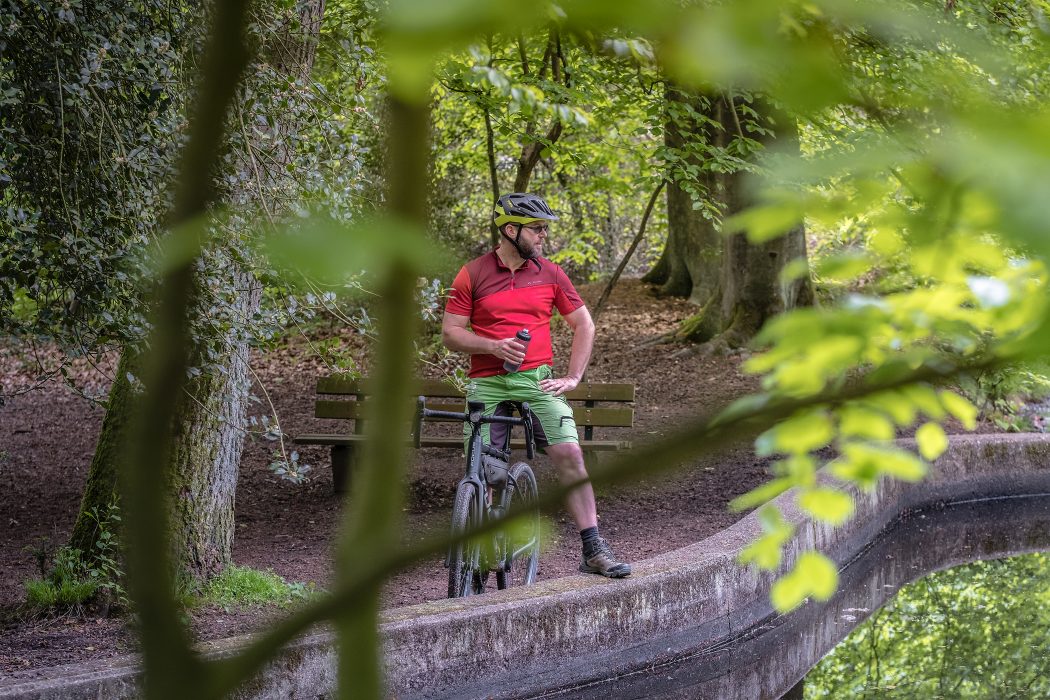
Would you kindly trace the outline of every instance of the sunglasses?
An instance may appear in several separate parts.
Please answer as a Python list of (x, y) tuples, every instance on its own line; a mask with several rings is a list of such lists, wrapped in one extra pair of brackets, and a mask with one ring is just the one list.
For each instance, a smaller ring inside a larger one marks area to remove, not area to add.
[(550, 231), (550, 227), (549, 224), (531, 224), (521, 227), (528, 230), (533, 233), (545, 233)]

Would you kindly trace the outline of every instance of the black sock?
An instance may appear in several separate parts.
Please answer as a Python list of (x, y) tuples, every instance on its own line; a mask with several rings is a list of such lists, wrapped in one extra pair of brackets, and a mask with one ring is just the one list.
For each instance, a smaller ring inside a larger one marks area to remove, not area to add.
[(591, 554), (599, 538), (598, 528), (595, 526), (580, 531), (584, 554), (589, 555)]

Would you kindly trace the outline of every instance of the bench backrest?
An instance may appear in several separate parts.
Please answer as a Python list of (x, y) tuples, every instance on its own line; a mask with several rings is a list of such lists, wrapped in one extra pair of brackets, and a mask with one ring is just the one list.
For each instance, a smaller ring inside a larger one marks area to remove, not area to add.
[[(584, 428), (584, 440), (592, 440), (594, 427), (633, 427), (634, 411), (628, 404), (635, 399), (635, 385), (629, 384), (580, 383), (577, 388), (564, 394), (570, 402), (582, 402), (582, 406), (573, 405), (574, 415), (577, 425)], [(346, 397), (341, 399), (319, 398), (315, 405), (315, 417), (320, 418), (350, 419), (355, 421), (355, 433), (363, 432), (360, 418), (364, 417), (366, 397), (374, 393), (375, 382), (369, 378), (352, 379), (336, 375), (319, 378), (315, 392), (322, 396), (339, 396)], [(465, 396), (462, 391), (450, 383), (440, 380), (418, 380), (412, 395), (447, 401), (427, 403), (428, 408), (449, 411), (463, 411)], [(598, 402), (617, 406), (597, 406)], [(351, 397), (357, 400), (346, 400)]]

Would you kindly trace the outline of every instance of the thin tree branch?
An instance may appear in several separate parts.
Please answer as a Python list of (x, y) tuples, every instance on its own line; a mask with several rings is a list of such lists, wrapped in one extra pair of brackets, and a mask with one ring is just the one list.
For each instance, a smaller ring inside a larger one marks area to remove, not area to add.
[(626, 253), (621, 260), (598, 300), (592, 313), (593, 319), (597, 319), (619, 278), (643, 238), (647, 224), (657, 199), (666, 184), (666, 180), (661, 180), (650, 197), (641, 220), (638, 231)]
[(522, 69), (523, 76), (527, 77), (530, 76), (530, 71), (527, 53), (526, 51), (525, 42), (523, 34), (519, 32), (517, 36), (517, 46)]

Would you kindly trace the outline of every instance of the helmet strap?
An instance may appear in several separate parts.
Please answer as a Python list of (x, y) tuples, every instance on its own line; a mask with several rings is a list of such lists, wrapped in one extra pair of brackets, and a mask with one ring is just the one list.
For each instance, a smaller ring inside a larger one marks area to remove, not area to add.
[(538, 272), (542, 269), (540, 262), (535, 256), (527, 256), (520, 246), (519, 241), (524, 224), (514, 224), (512, 221), (512, 225), (517, 225), (517, 238), (511, 238), (505, 231), (505, 227), (500, 228), (501, 233), (507, 240), (511, 242), (521, 258), (525, 261), (526, 265), (531, 261), (536, 265)]

